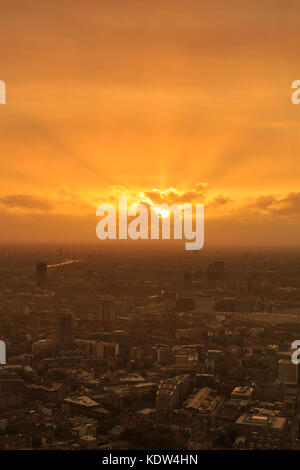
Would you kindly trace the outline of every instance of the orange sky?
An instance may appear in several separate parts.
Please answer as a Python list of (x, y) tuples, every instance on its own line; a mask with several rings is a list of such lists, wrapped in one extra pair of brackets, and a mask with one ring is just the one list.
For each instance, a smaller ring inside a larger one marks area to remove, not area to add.
[(207, 243), (262, 244), (298, 244), (300, 225), (300, 143), (299, 139), (300, 107), (291, 103), (291, 82), (300, 78), (299, 53), (299, 2), (283, 0), (224, 1), (176, 0), (63, 0), (12, 0), (0, 3), (0, 78), (7, 84), (7, 105), (0, 105), (0, 136), (1, 140), (0, 189), (1, 242), (95, 241), (96, 205), (126, 193), (133, 199), (143, 192), (157, 198), (159, 192), (170, 188), (166, 202), (181, 200), (206, 203)]

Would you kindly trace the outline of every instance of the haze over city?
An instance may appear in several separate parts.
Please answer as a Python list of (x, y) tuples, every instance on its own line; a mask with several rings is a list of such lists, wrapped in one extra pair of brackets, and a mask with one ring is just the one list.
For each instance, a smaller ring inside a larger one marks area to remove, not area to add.
[(256, 450), (300, 451), (300, 202), (299, 115), (300, 111), (299, 32), (299, 2), (295, 0), (209, 0), (13, 0), (0, 2), (0, 453), (32, 462), (67, 467), (81, 464), (85, 467), (113, 464), (133, 468), (160, 463), (200, 465), (213, 465), (215, 456), (233, 455), (257, 456)]

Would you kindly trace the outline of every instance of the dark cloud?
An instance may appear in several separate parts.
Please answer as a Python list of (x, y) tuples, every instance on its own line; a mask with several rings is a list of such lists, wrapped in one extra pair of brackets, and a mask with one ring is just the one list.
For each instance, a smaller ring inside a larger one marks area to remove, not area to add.
[(33, 209), (43, 211), (50, 211), (53, 207), (52, 203), (45, 199), (30, 195), (26, 194), (13, 194), (9, 195), (0, 196), (0, 204), (3, 206), (13, 208), (18, 208)]
[(144, 191), (145, 197), (151, 199), (152, 202), (156, 204), (162, 204), (164, 203), (169, 204), (173, 204), (177, 203), (179, 204), (195, 202), (202, 203), (204, 202), (205, 197), (204, 195), (206, 184), (202, 183), (197, 183), (194, 188), (191, 188), (183, 190), (179, 190), (175, 188), (169, 188), (163, 191), (156, 189), (152, 189)]
[(246, 206), (251, 209), (251, 208), (261, 210), (268, 210), (272, 205), (277, 203), (277, 202), (276, 198), (272, 195), (267, 195), (269, 196), (260, 196), (256, 198), (251, 198), (247, 199), (247, 201)]
[(292, 192), (287, 195), (282, 197), (277, 197), (273, 195), (261, 196), (257, 198), (248, 199), (245, 206), (248, 209), (256, 211), (256, 210), (262, 213), (268, 213), (272, 215), (296, 215), (300, 213), (300, 192)]
[(300, 192), (292, 192), (285, 197), (276, 201), (276, 205), (271, 209), (273, 213), (283, 215), (292, 215), (299, 214), (300, 212)]
[(218, 196), (217, 196), (210, 201), (208, 202), (207, 206), (210, 208), (216, 208), (233, 202), (233, 200), (232, 198), (221, 195), (220, 195)]

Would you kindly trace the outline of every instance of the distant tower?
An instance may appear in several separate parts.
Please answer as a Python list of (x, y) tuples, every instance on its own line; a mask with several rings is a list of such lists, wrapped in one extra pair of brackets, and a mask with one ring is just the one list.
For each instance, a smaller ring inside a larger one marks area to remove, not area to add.
[(184, 285), (186, 289), (190, 289), (192, 286), (192, 279), (191, 266), (189, 265), (188, 269), (184, 274)]
[(47, 276), (47, 264), (43, 262), (39, 262), (36, 266), (36, 281), (38, 286), (45, 284)]
[(57, 314), (55, 327), (56, 331), (56, 338), (55, 336), (56, 344), (56, 349), (58, 352), (64, 350), (64, 351), (68, 350), (73, 349), (74, 345), (75, 334), (74, 317), (71, 312), (62, 312)]
[(111, 299), (101, 299), (98, 308), (96, 315), (96, 319), (101, 322), (106, 321), (114, 321), (116, 318), (116, 306), (115, 302)]

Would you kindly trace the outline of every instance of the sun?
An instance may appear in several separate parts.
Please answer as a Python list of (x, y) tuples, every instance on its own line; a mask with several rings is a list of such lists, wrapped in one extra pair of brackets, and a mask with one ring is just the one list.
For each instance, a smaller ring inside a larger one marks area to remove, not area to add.
[(154, 211), (163, 218), (170, 216), (170, 210), (163, 208), (162, 208), (158, 205), (153, 203), (153, 202), (149, 197), (145, 197), (144, 193), (142, 191), (140, 194), (141, 202), (149, 204)]
[(170, 210), (163, 209), (159, 206), (155, 206), (154, 208), (153, 206), (154, 211), (163, 218), (165, 218), (169, 216), (170, 214)]

